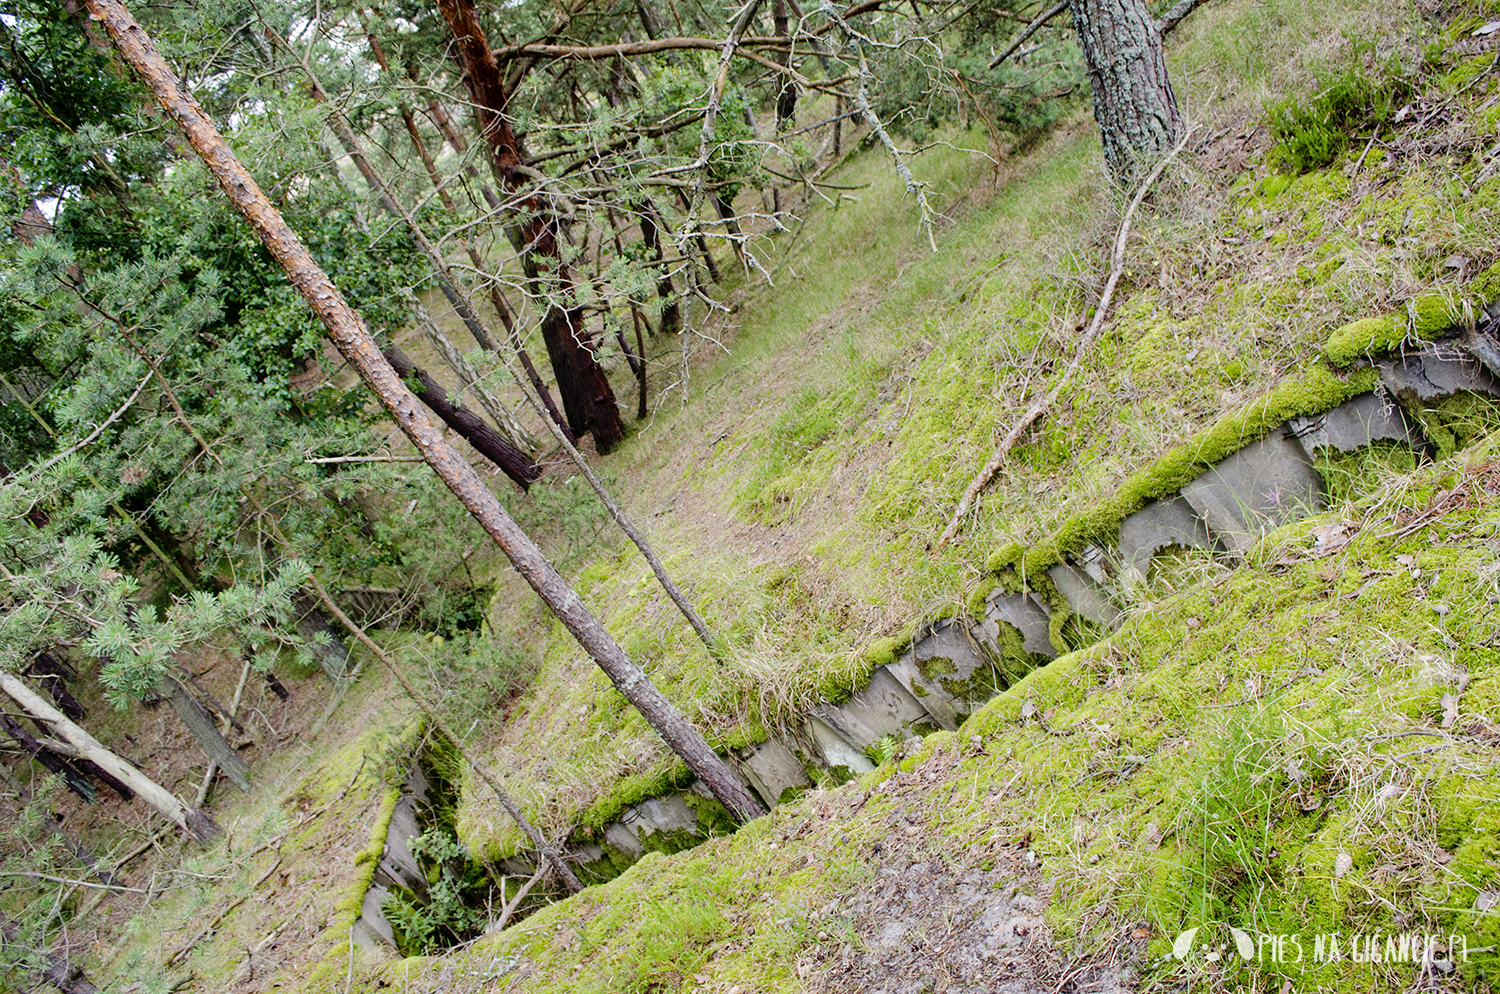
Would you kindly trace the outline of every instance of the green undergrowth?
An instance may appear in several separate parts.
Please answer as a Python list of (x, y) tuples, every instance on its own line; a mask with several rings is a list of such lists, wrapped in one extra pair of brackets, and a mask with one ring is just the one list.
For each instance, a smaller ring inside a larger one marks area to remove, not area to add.
[[(317, 991), (320, 984), (332, 986), (348, 960), (353, 942), (351, 931), (362, 912), (362, 904), (386, 845), (391, 820), (405, 776), (421, 744), (425, 722), (419, 717), (391, 715), (390, 723), (376, 723), (318, 765), (290, 800), (298, 810), (322, 811), (334, 804), (341, 805), (351, 796), (364, 798), (364, 812), (357, 798), (350, 807), (368, 817), (369, 830), (363, 846), (353, 856), (352, 871), (339, 886), (328, 888), (334, 901), (320, 931), (309, 945), (310, 967), (306, 973), (307, 991)], [(327, 827), (310, 818), (304, 833), (303, 845), (316, 840)]]
[[(1500, 462), (1491, 441), (1461, 459), (1389, 477), (1317, 519), (1270, 534), (1232, 572), (1204, 559), (1191, 579), (1110, 637), (1032, 673), (974, 715), (958, 733), (931, 735), (920, 750), (836, 790), (818, 790), (727, 836), (671, 857), (649, 855), (617, 879), (543, 911), (444, 964), (445, 977), (504, 979), (514, 990), (583, 991), (719, 990), (802, 991), (817, 985), (803, 967), (879, 931), (881, 920), (856, 922), (828, 910), (870, 883), (887, 860), (937, 859), (955, 872), (1031, 854), (1052, 886), (1046, 917), (1052, 940), (1081, 965), (1128, 932), (1140, 939), (1130, 967), (1145, 988), (1407, 991), (1417, 974), (1411, 963), (1311, 962), (1316, 935), (1419, 933), (1450, 937), (1462, 989), (1493, 990), (1500, 980), (1500, 916), (1478, 910), (1500, 885), (1500, 652), (1495, 641), (1500, 625)], [(1230, 928), (1254, 937), (1297, 936), (1306, 955), (1301, 964), (1239, 958)], [(438, 967), (420, 959), (385, 968), (387, 982), (421, 985)], [(1311, 527), (1341, 525), (1348, 541), (1323, 553), (1312, 549)], [(1176, 936), (1198, 927), (1199, 943), (1182, 961), (1168, 955)], [(897, 815), (917, 819), (922, 835), (914, 844)]]
[[(758, 245), (776, 285), (730, 291), (736, 325), (722, 336), (729, 353), (693, 369), (687, 405), (668, 404), (608, 460), (674, 574), (727, 647), (717, 662), (697, 643), (632, 547), (613, 545), (574, 573), (579, 592), (633, 656), (721, 750), (753, 742), (815, 697), (839, 698), (902, 648), (914, 625), (975, 602), (1026, 549), (1024, 574), (1033, 575), (1288, 416), (1324, 410), (1374, 384), (1359, 357), (1427, 335), (1495, 293), (1499, 178), (1486, 175), (1475, 110), (1495, 93), (1492, 78), (1450, 98), (1448, 144), (1408, 121), (1390, 123), (1389, 145), (1416, 140), (1424, 152), (1389, 155), (1353, 142), (1323, 167), (1288, 176), (1253, 146), (1238, 168), (1211, 166), (1245, 145), (1225, 136), (1195, 168), (1171, 174), (1151, 210), (1137, 216), (1115, 312), (1046, 417), (1022, 439), (948, 547), (933, 548), (961, 496), (1008, 427), (1068, 364), (1102, 279), (1123, 201), (1100, 177), (1096, 130), (1084, 114), (1066, 121), (1025, 157), (1002, 162), (998, 175), (945, 145), (911, 158), (914, 173), (934, 186), (946, 213), (932, 254), (888, 161), (873, 152), (856, 153), (824, 180), (854, 189), (814, 208), (808, 226)], [(557, 625), (501, 605), (494, 622), (536, 648), (537, 677), (484, 747), (530, 815), (554, 835), (594, 830), (653, 790), (682, 787), (677, 762)], [(1223, 135), (1254, 134), (1278, 72), (1296, 82), (1276, 98), (1311, 99), (1348, 51), (1347, 41), (1305, 46), (1308, 24), (1368, 25), (1398, 33), (1392, 46), (1420, 56), (1424, 28), (1375, 4), (1207, 5), (1185, 25), (1170, 64), (1244, 117), (1213, 124)], [(464, 841), (489, 859), (518, 851), (522, 838), (479, 791), (466, 790), (458, 825)], [(1439, 410), (1433, 417), (1442, 453), (1482, 428), (1484, 411)], [(1449, 63), (1423, 57), (1409, 80), (1416, 93), (1441, 85)]]
[[(1148, 922), (1158, 956), (1186, 929), (1201, 926), (1223, 944), (1234, 926), (1252, 935), (1301, 934), (1311, 957), (1314, 935), (1414, 931), (1464, 936), (1471, 951), (1497, 943), (1500, 918), (1476, 912), (1476, 900), (1500, 881), (1500, 773), (1492, 746), (1500, 734), (1500, 652), (1495, 648), (1500, 572), (1496, 565), (1500, 475), (1489, 444), (1465, 466), (1422, 469), (1370, 496), (1271, 535), (1232, 573), (1209, 568), (1195, 587), (1139, 613), (1114, 637), (1046, 667), (971, 720), (960, 733), (985, 737), (987, 751), (1012, 757), (1021, 777), (1006, 794), (1047, 798), (1040, 812), (1020, 812), (999, 801), (975, 832), (1026, 833), (1059, 881), (1048, 920), (1083, 942), (1095, 910), (1108, 905), (1112, 920)], [(1263, 983), (1256, 972), (1284, 973), (1295, 989), (1403, 989), (1412, 969), (1374, 965), (1246, 967), (1232, 954), (1221, 962), (1157, 960), (1152, 969), (1179, 982)], [(1339, 526), (1354, 537), (1329, 555), (1314, 555), (1308, 531), (1317, 526)], [(1497, 983), (1493, 951), (1460, 968), (1468, 982)], [(1054, 736), (1021, 718), (1024, 708), (1046, 715)]]
[(1361, 134), (1376, 136), (1389, 130), (1396, 114), (1414, 92), (1398, 56), (1391, 52), (1382, 60), (1376, 58), (1372, 43), (1356, 44), (1346, 58), (1346, 65), (1311, 98), (1291, 97), (1266, 108), (1274, 141), (1273, 158), (1277, 165), (1297, 174), (1329, 165)]
[[(349, 954), (350, 930), (383, 850), (391, 813), (423, 727), (407, 706), (388, 702), (378, 681), (358, 680), (341, 702), (342, 714), (366, 714), (356, 729), (332, 723), (255, 765), (255, 792), (247, 798), (234, 794), (216, 800), (215, 816), (226, 835), (209, 848), (188, 850), (180, 864), (162, 868), (155, 898), (136, 909), (106, 965), (107, 974), (159, 980), (164, 989), (181, 985), (185, 968), (209, 989), (231, 989), (250, 949), (271, 933), (296, 935), (293, 955), (302, 991), (336, 990)], [(328, 687), (319, 676), (305, 683), (288, 681), (293, 695), (327, 695)], [(161, 962), (184, 946), (178, 964), (165, 970)]]
[(986, 565), (1001, 576), (1001, 584), (1014, 591), (1042, 585), (1045, 570), (1062, 561), (1065, 554), (1077, 552), (1091, 542), (1113, 542), (1124, 519), (1154, 499), (1169, 496), (1214, 465), (1294, 416), (1320, 414), (1374, 387), (1377, 379), (1372, 369), (1344, 378), (1316, 365), (1282, 382), (1276, 389), (1235, 411), (1130, 477), (1123, 486), (1092, 511), (1066, 520), (1049, 538), (1029, 549), (1013, 543), (996, 551)]

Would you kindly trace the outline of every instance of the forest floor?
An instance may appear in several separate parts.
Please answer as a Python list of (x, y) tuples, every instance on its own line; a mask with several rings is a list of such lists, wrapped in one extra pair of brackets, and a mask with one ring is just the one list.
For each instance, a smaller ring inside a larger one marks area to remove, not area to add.
[[(252, 755), (258, 789), (246, 799), (220, 784), (213, 808), (229, 839), (202, 855), (168, 841), (129, 875), (138, 893), (105, 897), (81, 932), (105, 975), (184, 978), (201, 991), (707, 991), (1049, 992), (1126, 989), (1471, 990), (1498, 982), (1490, 966), (1241, 963), (1229, 928), (1265, 935), (1462, 927), (1478, 947), (1500, 941), (1493, 895), (1500, 893), (1500, 658), (1495, 611), (1500, 484), (1486, 411), (1461, 430), (1468, 447), (1425, 465), (1378, 459), (1351, 470), (1321, 519), (1267, 537), (1241, 565), (1192, 555), (1152, 577), (1117, 634), (1033, 673), (951, 733), (908, 744), (872, 775), (819, 788), (732, 834), (672, 856), (649, 855), (625, 874), (456, 952), (404, 961), (352, 949), (347, 935), (374, 858), (369, 849), (423, 733), (409, 705), (371, 668), (334, 709), (316, 678), (287, 679), (291, 702), (252, 699), (266, 725)], [(753, 243), (776, 285), (726, 279), (728, 313), (705, 322), (697, 339), (653, 343), (655, 414), (599, 465), (732, 652), (720, 667), (696, 644), (631, 548), (604, 536), (600, 515), (560, 460), (530, 496), (502, 495), (626, 647), (717, 744), (744, 744), (830, 689), (849, 688), (870, 642), (962, 604), (988, 579), (987, 558), (1008, 541), (1034, 542), (1111, 493), (1136, 469), (1299, 370), (1346, 321), (1399, 311), (1420, 291), (1460, 294), (1497, 256), (1494, 50), (1472, 40), (1483, 7), (1227, 0), (1203, 6), (1171, 40), (1170, 69), (1201, 139), (1137, 228), (1122, 300), (1095, 353), (945, 550), (933, 548), (960, 494), (1024, 403), (1063, 366), (1104, 271), (1123, 200), (1102, 178), (1095, 126), (1082, 110), (995, 167), (955, 145), (995, 146), (980, 127), (911, 160), (945, 205), (934, 255), (886, 158), (860, 150), (823, 178), (851, 190), (814, 207), (804, 228)], [(523, 658), (530, 681), (517, 697), (467, 699), (471, 741), (545, 830), (559, 838), (644, 796), (672, 759), (509, 571), (494, 569), (490, 631)], [(1352, 65), (1371, 80), (1409, 79), (1410, 122), (1301, 174), (1279, 165), (1265, 113), (1274, 94), (1311, 101)], [(475, 855), (496, 862), (522, 847), (495, 804), (466, 784), (457, 825)], [(408, 632), (381, 634), (431, 687), (461, 697), (467, 688), (426, 665), (432, 642)], [(166, 728), (137, 752), (177, 791), (197, 789)], [(239, 667), (226, 657), (205, 674), (216, 696), (231, 696)], [(1312, 549), (1307, 528), (1322, 522), (1351, 537), (1334, 550)], [(1203, 928), (1201, 956), (1173, 958), (1174, 938)], [(145, 824), (110, 847), (125, 852), (155, 827)], [(64, 806), (68, 825), (107, 815)]]

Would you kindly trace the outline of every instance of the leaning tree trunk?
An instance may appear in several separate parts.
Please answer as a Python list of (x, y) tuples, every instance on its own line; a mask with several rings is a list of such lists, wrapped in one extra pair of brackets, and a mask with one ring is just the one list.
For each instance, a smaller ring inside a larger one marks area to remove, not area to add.
[(348, 668), (348, 652), (337, 632), (318, 607), (316, 602), (305, 590), (298, 590), (290, 597), (295, 617), (295, 625), (307, 644), (307, 648), (330, 681), (337, 685), (344, 679)]
[(506, 192), (525, 198), (514, 208), (518, 221), (510, 236), (521, 255), (524, 273), (546, 301), (541, 328), (570, 430), (577, 436), (592, 431), (598, 452), (607, 453), (623, 439), (624, 430), (613, 390), (594, 352), (595, 342), (584, 326), (582, 309), (577, 302), (580, 283), (570, 265), (563, 260), (558, 216), (536, 191), (526, 192), (531, 184), (521, 143), (505, 116), (509, 99), (502, 73), (480, 24), (472, 0), (437, 0), (437, 4), (456, 40), (479, 126), (490, 149), (492, 170)]
[(418, 400), (381, 354), (362, 317), (350, 306), (237, 158), (197, 102), (184, 91), (146, 33), (118, 0), (87, 0), (91, 14), (104, 24), (120, 53), (189, 140), (223, 190), (328, 329), (331, 341), (358, 372), (426, 461), (502, 550), (619, 690), (724, 806), (743, 821), (765, 811), (698, 732), (626, 654), (504, 509), (467, 461), (447, 443)]
[(64, 758), (49, 750), (9, 715), (0, 715), (0, 727), (28, 754), (52, 774), (60, 778), (68, 789), (86, 802), (92, 804), (96, 798), (96, 792), (85, 776)]
[[(789, 73), (783, 75), (776, 102), (776, 130), (779, 135), (795, 126), (797, 95), (796, 86)], [(776, 37), (785, 38), (788, 33), (788, 18), (785, 0), (776, 0), (773, 7), (773, 24)], [(774, 62), (784, 67), (790, 67), (791, 49), (783, 49), (774, 54)]]
[(1116, 182), (1128, 186), (1138, 170), (1138, 164), (1166, 155), (1181, 137), (1183, 122), (1164, 59), (1160, 32), (1144, 0), (1072, 0), (1071, 5), (1077, 35), (1084, 55), (1106, 161)]
[(541, 476), (542, 469), (528, 457), (507, 443), (494, 428), (473, 412), (452, 403), (443, 387), (424, 370), (418, 367), (393, 343), (383, 350), (383, 354), (397, 374), (407, 381), (415, 380), (421, 388), (415, 394), (450, 427), (499, 468), (524, 492)]
[(0, 689), (32, 716), (49, 724), (58, 735), (87, 758), (121, 781), (154, 808), (174, 822), (197, 841), (206, 842), (223, 832), (211, 818), (202, 811), (191, 810), (176, 796), (141, 773), (133, 766), (109, 750), (81, 728), (72, 722), (12, 673), (0, 672)]

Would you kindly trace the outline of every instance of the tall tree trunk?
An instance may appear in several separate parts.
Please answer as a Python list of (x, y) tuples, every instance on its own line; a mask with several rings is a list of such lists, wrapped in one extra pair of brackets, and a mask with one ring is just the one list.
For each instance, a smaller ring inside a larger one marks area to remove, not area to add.
[[(779, 134), (791, 129), (795, 124), (797, 96), (797, 89), (789, 74), (783, 76), (776, 104), (776, 132)], [(788, 20), (786, 0), (776, 0), (773, 7), (773, 18), (774, 32), (777, 37), (786, 37), (788, 30)], [(790, 65), (791, 49), (782, 49), (773, 56), (776, 63), (785, 67)]]
[(0, 671), (0, 690), (7, 694), (30, 715), (49, 724), (54, 731), (83, 755), (123, 782), (155, 809), (168, 818), (199, 842), (206, 842), (223, 832), (206, 813), (189, 809), (179, 798), (141, 773), (133, 766), (109, 750), (38, 695), (14, 674)]
[[(594, 353), (594, 342), (584, 326), (577, 298), (580, 285), (570, 265), (563, 260), (558, 218), (540, 194), (533, 192), (515, 208), (519, 219), (510, 236), (521, 255), (524, 272), (546, 302), (541, 328), (569, 426), (575, 437), (592, 431), (597, 451), (605, 454), (623, 440), (624, 430), (614, 393)], [(530, 185), (521, 144), (504, 115), (509, 101), (503, 76), (478, 19), (472, 0), (438, 0), (438, 7), (455, 37), (481, 131), (491, 151), (491, 167), (500, 185), (510, 194), (523, 194)]]
[[(534, 365), (517, 329), (509, 307), (500, 291), (498, 279), (486, 279), (493, 308), (508, 332), (510, 346), (519, 359), (532, 386), (555, 423), (566, 430), (566, 423)], [(457, 215), (457, 206), (442, 179), (411, 111), (404, 102), (397, 105), (409, 135), (445, 208)], [(450, 132), (455, 151), (461, 154), (465, 149), (462, 138), (453, 128), (451, 121), (436, 100), (432, 99), (428, 103), (445, 135)], [(377, 38), (367, 23), (367, 39), (372, 52), (381, 68), (390, 72), (389, 63)], [(489, 276), (474, 242), (466, 239), (464, 244), (471, 261), (479, 273)], [(498, 208), (499, 201), (487, 184), (481, 184), (487, 202), (493, 210)], [(480, 346), (499, 352), (498, 344), (479, 341)], [(414, 66), (408, 64), (408, 72), (417, 83)], [(471, 176), (478, 176), (473, 167), (465, 167)]]
[[(657, 285), (657, 292), (662, 304), (662, 308), (659, 329), (662, 334), (675, 334), (681, 330), (681, 312), (670, 270), (665, 264), (665, 251), (661, 234), (666, 224), (653, 200), (647, 198), (641, 203), (639, 222), (643, 241), (654, 261), (661, 265), (661, 275)], [(670, 237), (670, 230), (665, 233)]]
[[(397, 194), (364, 153), (362, 145), (343, 113), (335, 108), (328, 120), (344, 149), (359, 170), (384, 210), (405, 225), (414, 245), (428, 258), (443, 294), (477, 342), (488, 350), (499, 350), (493, 337), (473, 310), (445, 259), (427, 237), (410, 211), (396, 199)], [(276, 41), (296, 58), (311, 84), (314, 98), (318, 103), (332, 103), (309, 63), (281, 37), (272, 33)], [(522, 475), (529, 471), (530, 461), (517, 453), (518, 461), (512, 457), (496, 461), (512, 478), (525, 487), (512, 468)], [(503, 443), (506, 449), (519, 449), (522, 445), (517, 439)], [(476, 268), (482, 268), (475, 253)], [(496, 293), (497, 308), (503, 308)]]
[(183, 90), (145, 32), (118, 0), (87, 0), (91, 13), (103, 23), (124, 60), (133, 67), (168, 115), (176, 122), (219, 184), (328, 329), (333, 344), (355, 368), (426, 461), (510, 559), (520, 573), (622, 693), (728, 810), (741, 820), (757, 816), (765, 810), (703, 738), (619, 646), (484, 485), (467, 461), (447, 443), (413, 394), (380, 353), (361, 316), (347, 302), (236, 157), (198, 103)]
[(1183, 122), (1166, 67), (1159, 30), (1144, 0), (1072, 0), (1071, 5), (1078, 39), (1084, 55), (1106, 161), (1114, 180), (1123, 186), (1131, 184), (1139, 164), (1168, 154), (1182, 135)]

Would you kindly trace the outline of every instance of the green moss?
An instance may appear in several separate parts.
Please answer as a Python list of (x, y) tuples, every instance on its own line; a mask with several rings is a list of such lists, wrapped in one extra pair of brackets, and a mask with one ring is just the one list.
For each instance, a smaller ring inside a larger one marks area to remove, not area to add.
[(983, 578), (978, 585), (965, 599), (965, 613), (971, 617), (982, 618), (987, 610), (987, 602), (989, 597), (999, 586), (998, 582), (995, 577), (991, 575)]
[(1363, 318), (1342, 327), (1329, 336), (1323, 351), (1329, 362), (1335, 366), (1344, 367), (1368, 356), (1384, 354), (1394, 350), (1405, 340), (1409, 332), (1408, 322), (1403, 314), (1390, 316)]
[[(1352, 452), (1345, 453), (1330, 449), (1320, 450), (1316, 455), (1313, 465), (1325, 483), (1327, 501), (1332, 504), (1353, 500), (1376, 491), (1385, 478), (1395, 475), (1409, 473), (1418, 467), (1419, 454), (1404, 442), (1378, 441)], [(1304, 521), (1297, 525), (1305, 532), (1314, 522)]]
[(584, 811), (579, 820), (580, 826), (588, 832), (599, 832), (610, 823), (618, 819), (625, 809), (652, 798), (665, 796), (686, 787), (694, 779), (685, 762), (676, 760), (661, 764), (656, 771), (632, 775), (620, 778), (610, 785), (600, 798)]
[(352, 943), (351, 930), (360, 916), (363, 901), (385, 849), (391, 820), (401, 793), (400, 786), (387, 786), (381, 797), (367, 846), (355, 854), (353, 862), (358, 869), (346, 892), (334, 905), (334, 916), (322, 933), (331, 939), (333, 944), (319, 964), (314, 967), (310, 979), (316, 981), (320, 976), (332, 973), (347, 954), (348, 945)]
[(706, 838), (714, 835), (731, 834), (738, 828), (738, 823), (723, 804), (714, 798), (705, 796), (697, 792), (689, 791), (682, 795), (685, 802), (697, 817), (699, 832), (702, 837)]
[(924, 679), (930, 682), (936, 682), (945, 674), (956, 673), (956, 666), (950, 658), (939, 656), (932, 656), (925, 659), (916, 661), (918, 671)]
[(1421, 342), (1440, 337), (1473, 318), (1488, 302), (1500, 296), (1500, 263), (1487, 268), (1461, 291), (1419, 294), (1409, 300), (1404, 313), (1362, 319), (1341, 327), (1329, 336), (1323, 347), (1323, 354), (1331, 365), (1337, 368), (1347, 367), (1365, 358), (1381, 356), (1395, 351), (1406, 341)]
[(1048, 538), (1017, 555), (1018, 544), (1009, 542), (989, 558), (987, 568), (1000, 575), (1000, 584), (1013, 592), (1045, 586), (1044, 571), (1063, 561), (1064, 556), (1094, 542), (1113, 543), (1123, 520), (1151, 501), (1174, 493), (1206, 470), (1295, 416), (1322, 413), (1374, 388), (1378, 374), (1367, 368), (1344, 377), (1316, 363), (1289, 377), (1271, 391), (1236, 410), (1128, 478), (1124, 485), (1090, 512), (1069, 518)]
[(1489, 434), (1500, 415), (1500, 402), (1492, 398), (1465, 392), (1460, 392), (1435, 402), (1419, 406), (1409, 407), (1408, 411), (1419, 424), (1423, 433), (1436, 448), (1439, 455), (1446, 458)]
[(880, 666), (892, 664), (911, 643), (915, 625), (901, 634), (877, 640), (862, 651), (861, 656), (871, 672)]
[(598, 844), (603, 854), (597, 859), (576, 864), (575, 871), (581, 881), (590, 885), (603, 883), (615, 879), (627, 871), (636, 862), (635, 858), (607, 841), (602, 841)]

